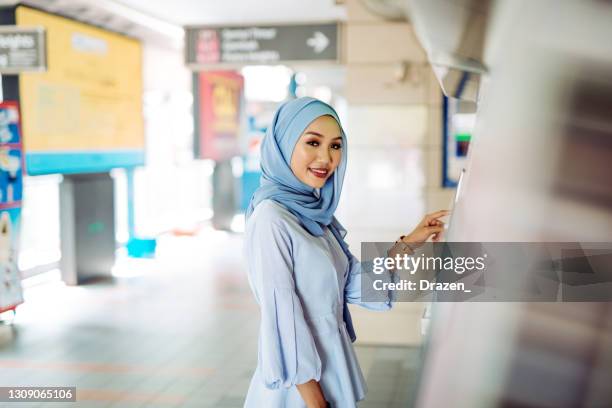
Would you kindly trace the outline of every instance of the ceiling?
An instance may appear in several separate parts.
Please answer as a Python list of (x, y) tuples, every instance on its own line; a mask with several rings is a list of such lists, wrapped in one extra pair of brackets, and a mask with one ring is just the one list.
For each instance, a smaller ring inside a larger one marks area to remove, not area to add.
[(184, 41), (183, 27), (190, 25), (257, 24), (274, 23), (342, 21), (346, 19), (345, 7), (336, 5), (336, 0), (176, 0), (170, 1), (164, 0), (0, 0), (0, 5), (9, 5), (21, 2), (45, 10), (151, 42), (179, 49), (183, 47)]
[(178, 25), (221, 24), (232, 23), (236, 24), (273, 22), (322, 21), (344, 20), (345, 16), (344, 7), (335, 5), (335, 0), (268, 0), (262, 1), (246, 0), (175, 0), (171, 2), (167, 0), (113, 0), (132, 8)]

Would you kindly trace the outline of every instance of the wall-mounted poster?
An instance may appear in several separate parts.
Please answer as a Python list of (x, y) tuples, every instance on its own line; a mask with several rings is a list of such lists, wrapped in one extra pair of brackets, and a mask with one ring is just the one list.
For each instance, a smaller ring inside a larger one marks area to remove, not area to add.
[(17, 265), (19, 236), (20, 208), (17, 207), (13, 208), (0, 208), (0, 312), (13, 309), (19, 304), (23, 302), (20, 276)]
[(476, 118), (476, 104), (473, 102), (460, 100), (443, 96), (443, 178), (442, 183), (443, 187), (457, 187), (458, 182), (463, 170), (467, 164), (468, 153)]
[(10, 204), (20, 202), (22, 198), (22, 164), (23, 162), (21, 149), (12, 148), (4, 146), (0, 146), (0, 204)]
[(20, 131), (20, 118), (18, 106), (15, 101), (0, 102), (0, 312), (13, 309), (23, 301), (21, 287), (21, 281), (17, 263), (20, 226), (20, 218), (22, 193), (23, 165), (21, 132)]
[(144, 152), (145, 144), (142, 108), (142, 47), (138, 40), (73, 20), (19, 5), (16, 10), (16, 21), (19, 26), (30, 27), (35, 26), (44, 28), (47, 36), (47, 72), (23, 73), (19, 75), (20, 102), (26, 159), (27, 173), (32, 174), (103, 172), (115, 167), (135, 166), (144, 164)]
[(17, 145), (21, 143), (19, 128), (19, 114), (16, 102), (10, 102), (0, 102), (0, 144), (12, 144)]
[(199, 113), (198, 119), (199, 123), (199, 135), (196, 145), (196, 156), (200, 158), (212, 159), (218, 161), (224, 160), (240, 154), (240, 135), (243, 128), (242, 124), (243, 118), (243, 100), (244, 80), (242, 75), (231, 71), (219, 71), (217, 72), (201, 72), (197, 74), (197, 78)]
[(18, 105), (15, 101), (6, 101), (0, 103), (0, 206), (19, 206), (22, 198), (23, 159), (22, 152), (22, 145), (20, 129), (20, 121)]

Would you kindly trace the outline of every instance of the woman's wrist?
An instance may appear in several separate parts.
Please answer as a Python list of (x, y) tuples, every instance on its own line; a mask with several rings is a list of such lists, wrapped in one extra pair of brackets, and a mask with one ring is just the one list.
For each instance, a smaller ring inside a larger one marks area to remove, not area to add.
[(305, 403), (308, 408), (323, 408), (327, 406), (327, 403), (324, 396), (321, 388), (319, 382), (313, 379), (305, 383), (296, 385), (297, 389)]
[(331, 408), (332, 406), (328, 401), (324, 400), (324, 401), (320, 403), (316, 403), (312, 405), (307, 404), (307, 408)]
[(412, 240), (411, 239), (409, 235), (401, 235), (397, 241), (396, 242), (396, 246), (397, 244), (401, 248), (402, 252), (408, 252), (409, 254), (413, 254), (416, 248), (417, 248), (421, 245), (419, 243)]
[(397, 243), (401, 243), (412, 250), (413, 252), (420, 247), (426, 242), (422, 241), (418, 241), (417, 239), (413, 239), (411, 235), (403, 235), (395, 242)]
[(404, 241), (405, 237), (406, 236), (402, 236), (396, 240), (394, 244), (387, 252), (387, 257), (391, 258), (395, 258), (396, 256), (413, 255), (415, 251), (414, 250), (411, 245)]

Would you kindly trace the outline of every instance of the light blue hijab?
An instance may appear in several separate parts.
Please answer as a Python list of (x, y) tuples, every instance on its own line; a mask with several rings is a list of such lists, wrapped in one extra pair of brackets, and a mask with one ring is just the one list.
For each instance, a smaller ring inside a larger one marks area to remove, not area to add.
[[(261, 164), (262, 174), (259, 187), (253, 195), (246, 213), (247, 220), (259, 203), (266, 199), (271, 199), (283, 205), (298, 218), (300, 222), (312, 235), (319, 236), (324, 235), (324, 227), (328, 226), (350, 261), (351, 255), (344, 238), (347, 232), (334, 216), (340, 197), (347, 163), (347, 143), (345, 134), (337, 114), (331, 106), (319, 100), (308, 97), (302, 97), (284, 103), (278, 108), (263, 140), (261, 148)], [(341, 162), (322, 188), (318, 191), (297, 179), (290, 167), (291, 158), (295, 146), (302, 133), (312, 121), (323, 115), (330, 115), (337, 121), (341, 131), (342, 143), (342, 151)], [(345, 301), (343, 307), (343, 316), (350, 338), (354, 342), (356, 338), (351, 316)]]
[[(328, 226), (346, 253), (349, 249), (344, 240), (346, 231), (334, 216), (340, 197), (347, 163), (346, 138), (336, 111), (326, 103), (310, 97), (302, 97), (284, 103), (278, 108), (263, 140), (261, 148), (261, 163), (262, 175), (260, 179), (260, 186), (253, 195), (246, 213), (247, 219), (262, 200), (271, 199), (283, 205), (298, 218), (300, 222), (312, 235), (319, 236), (324, 235), (324, 227)], [(301, 182), (293, 173), (290, 167), (291, 157), (298, 139), (311, 122), (323, 115), (330, 115), (337, 121), (341, 131), (342, 143), (342, 155), (340, 164), (319, 191)]]

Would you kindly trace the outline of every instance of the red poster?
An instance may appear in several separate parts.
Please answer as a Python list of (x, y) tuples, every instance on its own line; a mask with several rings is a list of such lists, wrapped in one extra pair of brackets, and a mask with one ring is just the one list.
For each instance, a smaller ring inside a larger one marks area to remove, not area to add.
[(242, 75), (231, 71), (220, 71), (216, 72), (203, 72), (199, 73), (200, 121), (200, 133), (199, 158), (213, 159), (218, 161), (227, 159), (240, 154), (239, 141), (241, 127), (242, 105), (244, 82)]

